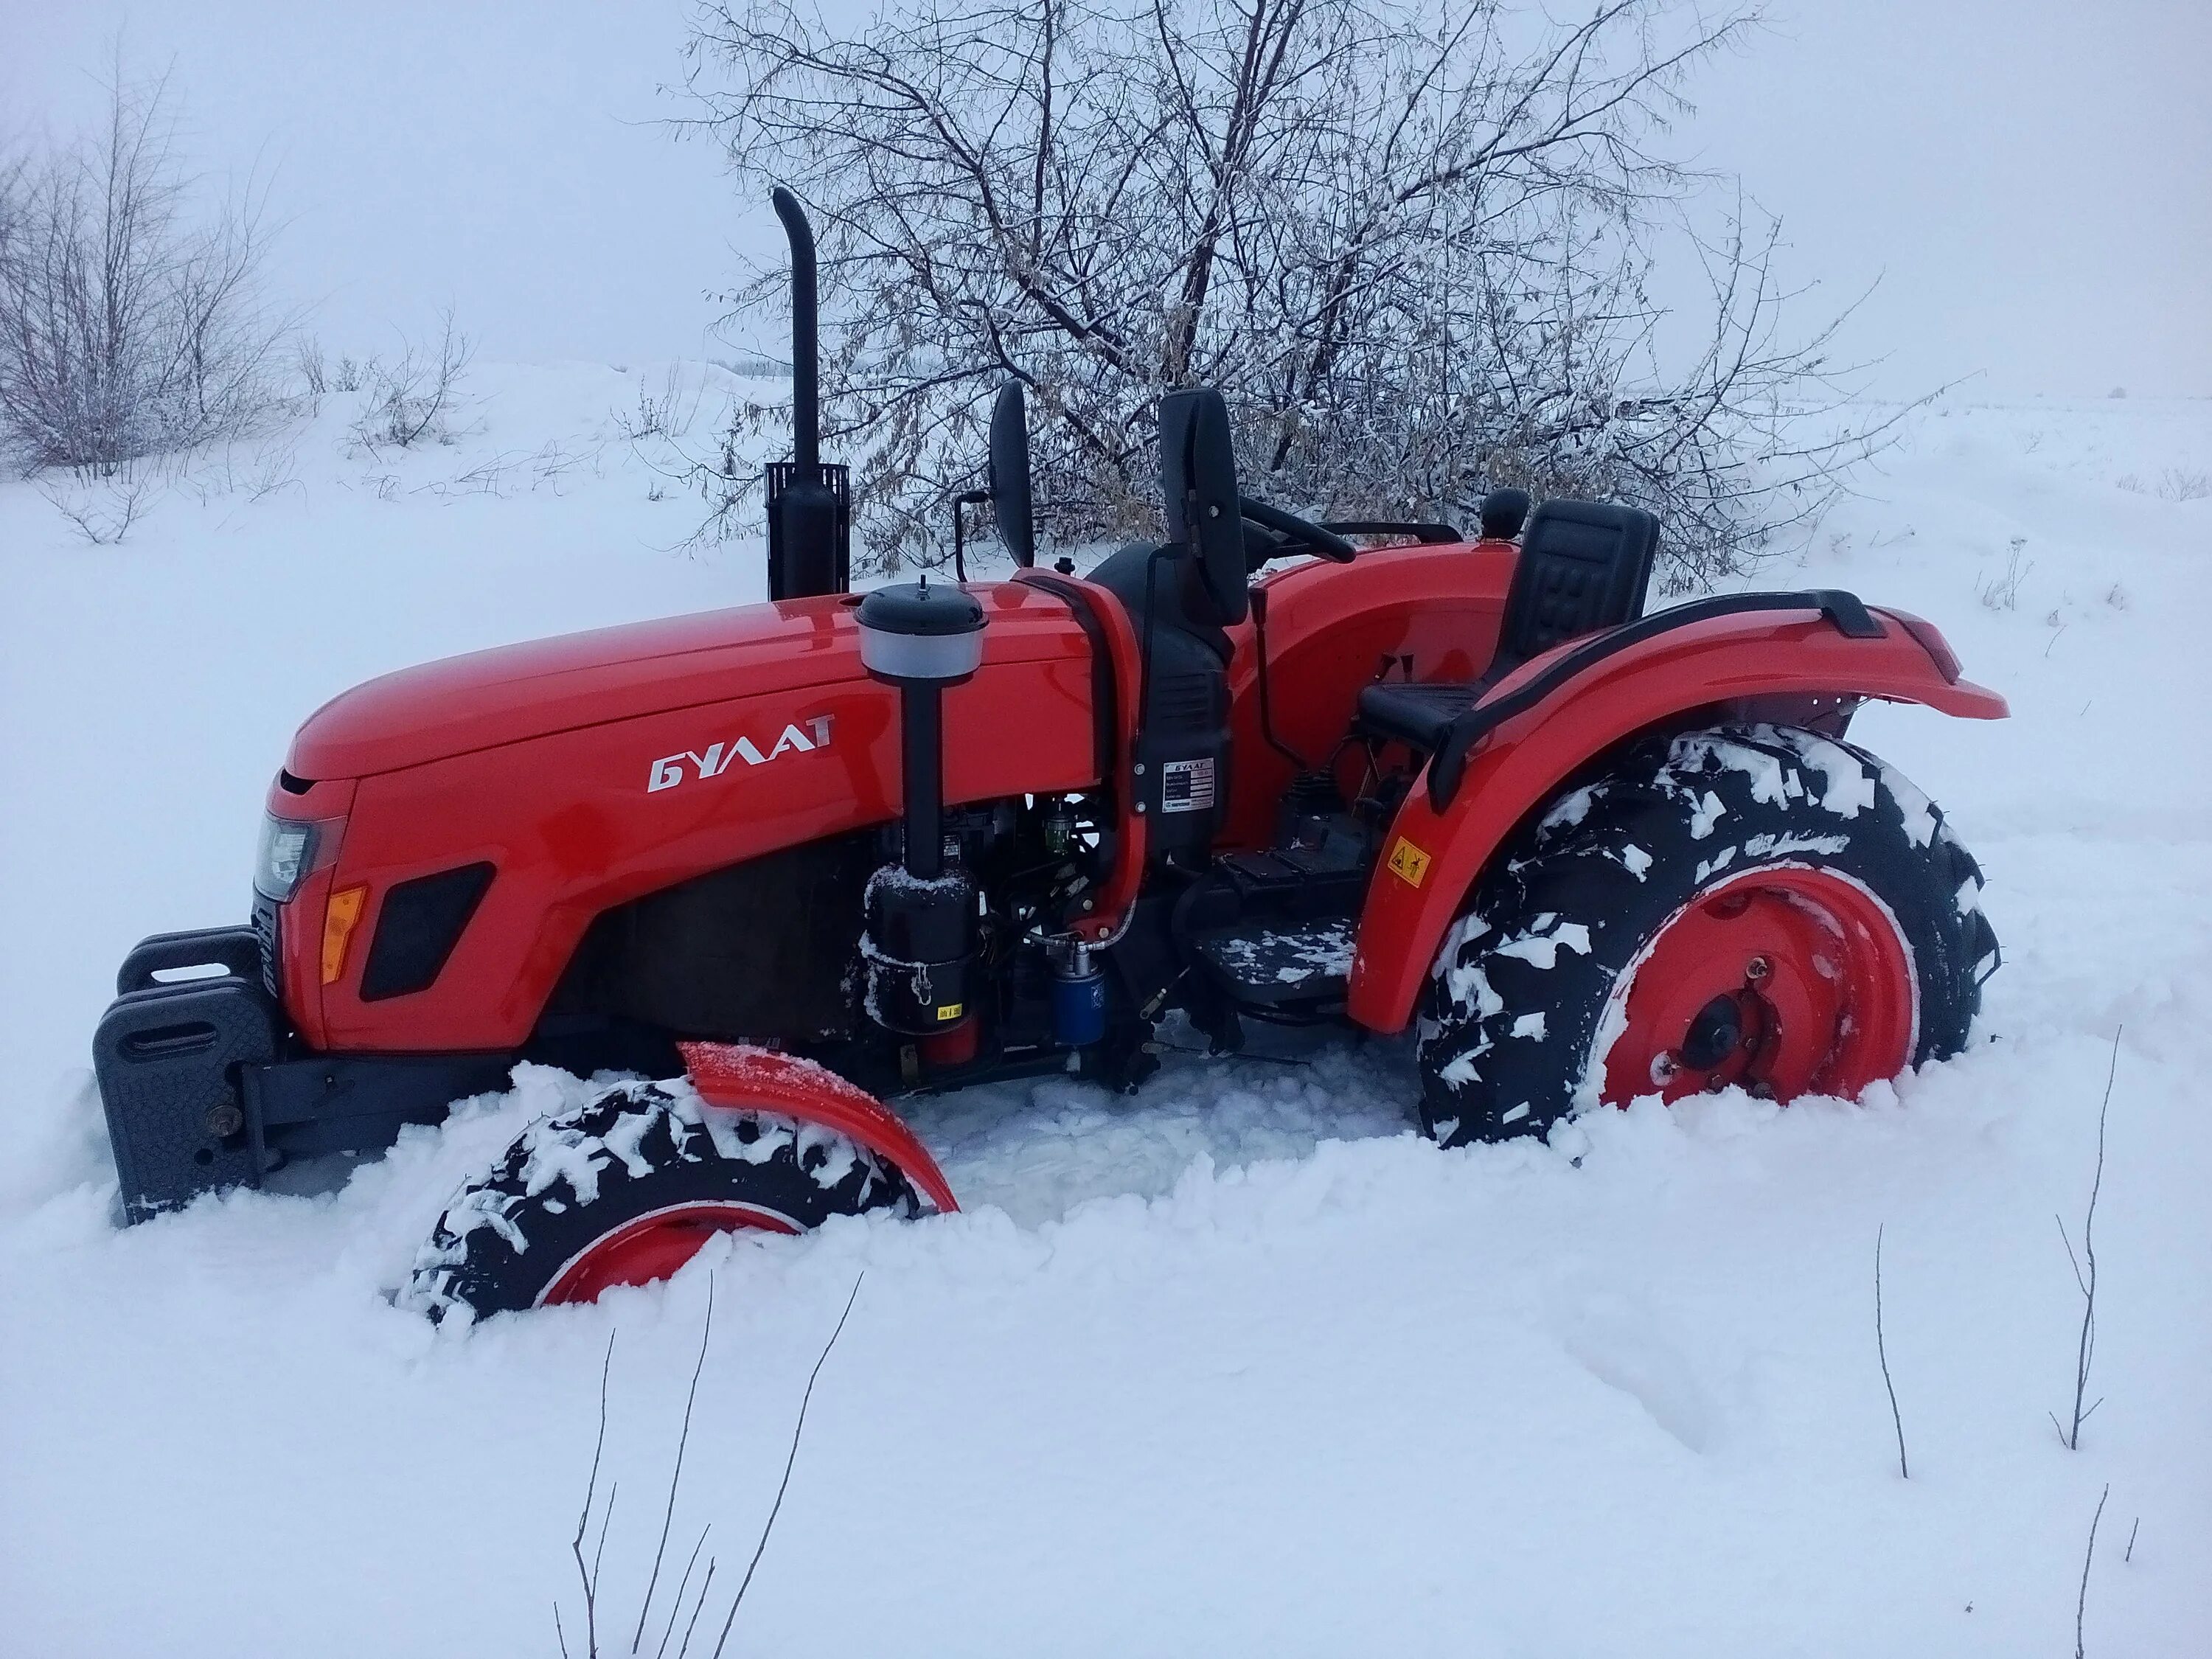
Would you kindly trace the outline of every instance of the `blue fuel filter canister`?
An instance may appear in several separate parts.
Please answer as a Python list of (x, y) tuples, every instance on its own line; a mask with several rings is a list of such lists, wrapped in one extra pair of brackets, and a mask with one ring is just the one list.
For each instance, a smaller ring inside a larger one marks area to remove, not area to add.
[(1078, 940), (1056, 941), (1051, 950), (1053, 1026), (1055, 1040), (1063, 1046), (1083, 1047), (1102, 1040), (1106, 1023), (1106, 989), (1103, 974), (1097, 965), (1089, 945)]

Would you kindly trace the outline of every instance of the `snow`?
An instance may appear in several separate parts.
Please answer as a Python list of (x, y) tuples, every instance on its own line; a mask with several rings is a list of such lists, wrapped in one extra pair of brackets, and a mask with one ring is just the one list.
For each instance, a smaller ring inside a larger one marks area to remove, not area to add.
[[(1540, 1143), (1441, 1152), (1413, 1133), (1410, 1044), (1271, 1036), (1267, 1054), (1220, 1063), (1177, 1053), (1131, 1098), (1057, 1078), (919, 1103), (910, 1115), (961, 1196), (963, 1213), (718, 1249), (672, 1285), (447, 1334), (389, 1302), (448, 1197), (532, 1121), (580, 1101), (588, 1085), (538, 1068), (357, 1168), (339, 1159), (124, 1231), (84, 1051), (122, 952), (143, 933), (240, 918), (262, 793), (292, 728), (321, 700), (373, 672), (475, 646), (757, 597), (757, 545), (674, 551), (698, 510), (611, 433), (639, 367), (481, 368), (477, 434), (450, 448), (374, 463), (343, 454), (341, 408), (288, 434), (289, 482), (255, 499), (205, 458), (118, 549), (80, 545), (32, 486), (0, 485), (0, 1009), (9, 1134), (0, 1164), (0, 1650), (33, 1655), (553, 1653), (552, 1599), (577, 1612), (566, 1550), (590, 1459), (601, 1359), (614, 1334), (606, 1465), (623, 1486), (606, 1547), (605, 1604), (628, 1639), (713, 1273), (717, 1311), (674, 1532), (713, 1522), (726, 1583), (768, 1508), (805, 1378), (857, 1278), (860, 1298), (815, 1394), (791, 1492), (731, 1646), (813, 1651), (868, 1628), (921, 1652), (2001, 1655), (2067, 1650), (2090, 1514), (2110, 1483), (2087, 1606), (2090, 1653), (2195, 1652), (2212, 1632), (2208, 1185), (2212, 1187), (2212, 778), (2196, 713), (2212, 703), (2212, 505), (2124, 485), (2212, 460), (2212, 402), (1937, 404), (1807, 546), (1778, 550), (1771, 586), (1838, 585), (1933, 618), (2015, 717), (1995, 725), (1874, 708), (1852, 734), (1933, 796), (1989, 875), (1984, 902), (2007, 948), (1972, 1053), (1853, 1104), (1722, 1097), (1586, 1115)], [(2106, 1071), (2121, 1025), (2099, 1228), (2098, 1411), (2071, 1454), (2047, 1418), (2068, 1408), (2080, 1303), (2052, 1214), (2079, 1231)], [(1871, 1326), (1875, 1230), (1884, 1228), (1884, 1320), (1913, 1474), (1900, 1481)], [(518, 464), (471, 494), (454, 480), (551, 443), (574, 460), (550, 478)], [(2033, 562), (2011, 607), (1980, 597), (2019, 536)]]
[(1744, 852), (1753, 858), (1762, 858), (1771, 854), (1787, 855), (1793, 853), (1811, 853), (1833, 854), (1841, 852), (1849, 843), (1845, 836), (1819, 836), (1768, 833), (1748, 837), (1743, 844)]
[(1559, 950), (1564, 946), (1576, 954), (1588, 955), (1590, 948), (1588, 927), (1581, 923), (1560, 923), (1549, 912), (1537, 918), (1533, 927), (1548, 931), (1530, 933), (1496, 946), (1494, 954), (1525, 961), (1541, 970), (1548, 971), (1555, 966)]
[(1249, 980), (1273, 963), (1273, 979), (1282, 985), (1301, 985), (1317, 977), (1346, 979), (1352, 971), (1357, 927), (1349, 918), (1325, 918), (1273, 932), (1222, 939), (1212, 949), (1224, 967), (1240, 978)]
[(1690, 821), (1690, 830), (1692, 839), (1703, 839), (1711, 835), (1719, 818), (1724, 816), (1725, 809), (1717, 794), (1707, 791)]
[(1594, 786), (1583, 786), (1562, 795), (1545, 813), (1540, 823), (1540, 830), (1551, 830), (1569, 828), (1580, 823), (1587, 815), (1595, 798), (1595, 791)]

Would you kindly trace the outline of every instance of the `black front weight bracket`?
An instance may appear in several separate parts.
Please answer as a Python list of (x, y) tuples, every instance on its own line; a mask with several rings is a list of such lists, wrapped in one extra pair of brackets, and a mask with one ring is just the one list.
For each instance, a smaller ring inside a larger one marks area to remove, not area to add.
[[(408, 1055), (320, 1055), (298, 1053), (280, 1007), (259, 980), (258, 942), (249, 928), (159, 935), (133, 950), (118, 976), (118, 994), (96, 1028), (93, 1057), (128, 1220), (135, 1222), (222, 1188), (252, 1186), (286, 1157), (386, 1148), (405, 1124), (441, 1122), (453, 1100), (505, 1088), (514, 1056), (503, 1052)], [(161, 978), (195, 970), (202, 976)]]

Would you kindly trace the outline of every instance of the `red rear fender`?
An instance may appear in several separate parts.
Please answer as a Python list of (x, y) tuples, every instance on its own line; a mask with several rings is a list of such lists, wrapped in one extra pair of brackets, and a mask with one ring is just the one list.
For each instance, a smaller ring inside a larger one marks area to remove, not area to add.
[[(1996, 719), (2008, 713), (2001, 696), (1954, 677), (1956, 663), (1932, 626), (1899, 613), (1874, 612), (1885, 624), (1881, 638), (1849, 638), (1814, 611), (1765, 611), (1714, 617), (1656, 635), (1600, 662), (1528, 711), (1498, 726), (1470, 757), (1458, 787), (1441, 811), (1431, 803), (1426, 773), (1416, 781), (1393, 825), (1365, 902), (1347, 999), (1350, 1018), (1375, 1030), (1398, 1031), (1411, 1019), (1421, 983), (1447, 931), (1492, 856), (1529, 813), (1553, 798), (1570, 775), (1601, 752), (1640, 733), (1697, 719), (1802, 720), (1818, 708), (1866, 697), (1925, 705), (1960, 717)], [(1537, 658), (1489, 694), (1503, 696), (1543, 672), (1550, 659)]]

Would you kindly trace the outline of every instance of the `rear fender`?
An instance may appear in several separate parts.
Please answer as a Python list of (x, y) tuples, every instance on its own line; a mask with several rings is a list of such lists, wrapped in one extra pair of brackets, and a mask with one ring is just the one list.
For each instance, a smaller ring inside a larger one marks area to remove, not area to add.
[(678, 1044), (687, 1073), (703, 1101), (713, 1106), (769, 1112), (834, 1131), (892, 1164), (943, 1213), (956, 1212), (959, 1207), (937, 1162), (902, 1118), (874, 1097), (811, 1060), (749, 1045), (690, 1042)]
[[(1657, 633), (1597, 660), (1488, 733), (1465, 757), (1455, 787), (1437, 791), (1425, 769), (1395, 818), (1364, 908), (1347, 999), (1349, 1018), (1376, 1031), (1401, 1030), (1412, 1018), (1423, 980), (1449, 927), (1492, 856), (1520, 824), (1594, 757), (1637, 735), (1703, 719), (1803, 720), (1816, 709), (1838, 721), (1866, 698), (1919, 704), (1965, 718), (2000, 719), (2008, 712), (2002, 696), (1957, 678), (1956, 659), (1933, 626), (1900, 612), (1871, 611), (1880, 632), (1854, 638), (1813, 608), (1716, 615)], [(1493, 706), (1554, 672), (1577, 647), (1571, 644), (1527, 664), (1483, 699)]]

